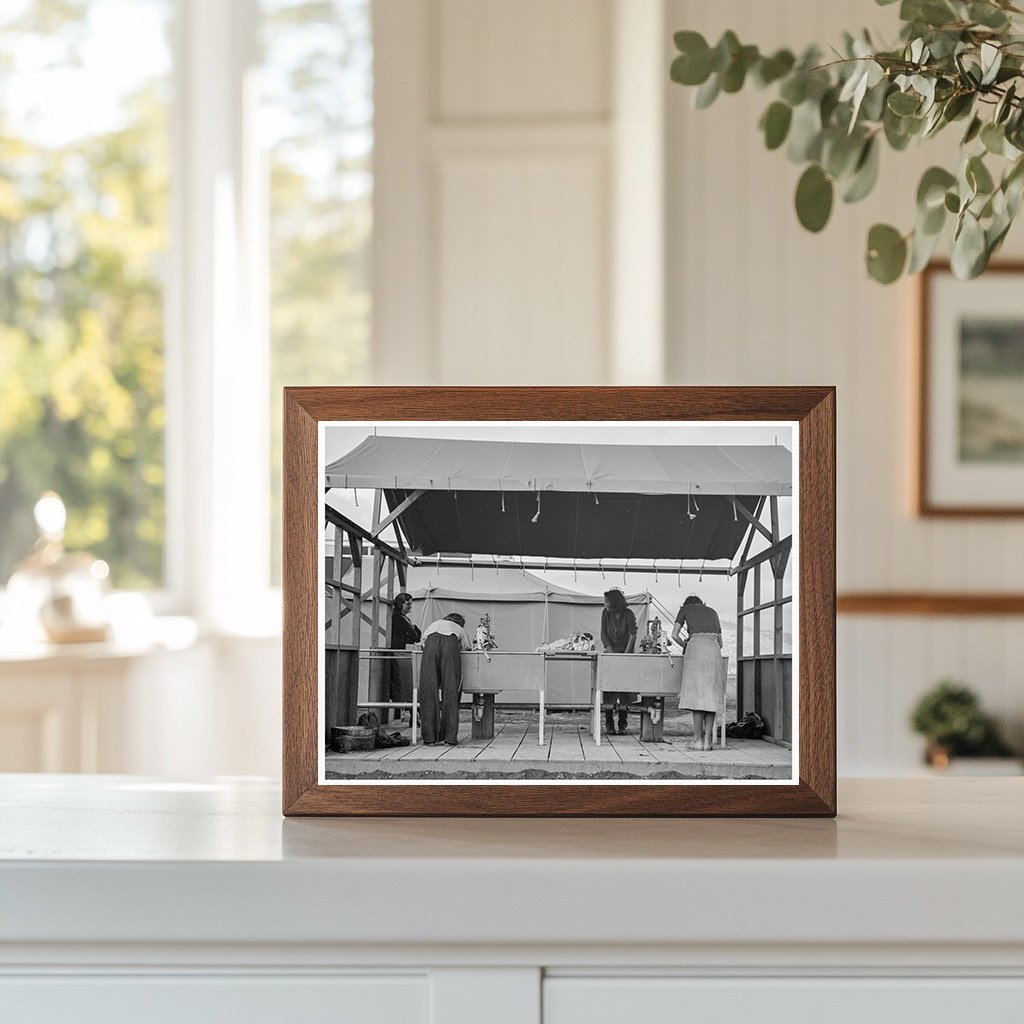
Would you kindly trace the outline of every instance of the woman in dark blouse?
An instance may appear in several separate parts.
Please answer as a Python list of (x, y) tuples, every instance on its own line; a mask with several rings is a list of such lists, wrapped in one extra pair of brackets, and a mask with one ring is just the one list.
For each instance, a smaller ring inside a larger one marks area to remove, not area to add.
[[(637, 628), (635, 615), (627, 606), (623, 593), (616, 588), (604, 593), (605, 606), (602, 613), (601, 628), (601, 638), (605, 653), (633, 653), (635, 648)], [(635, 698), (635, 693), (611, 691), (603, 694), (611, 705), (606, 711), (606, 730), (610, 735), (627, 733), (627, 707)], [(618, 729), (616, 730), (614, 712), (617, 708), (618, 714)]]
[[(397, 594), (394, 600), (391, 625), (390, 647), (397, 651), (404, 651), (409, 644), (419, 643), (422, 631), (408, 618), (412, 607), (412, 596), (405, 592)], [(394, 702), (411, 703), (413, 694), (413, 671), (411, 655), (393, 654), (390, 659), (389, 700)], [(396, 710), (396, 719), (401, 716), (401, 711)]]

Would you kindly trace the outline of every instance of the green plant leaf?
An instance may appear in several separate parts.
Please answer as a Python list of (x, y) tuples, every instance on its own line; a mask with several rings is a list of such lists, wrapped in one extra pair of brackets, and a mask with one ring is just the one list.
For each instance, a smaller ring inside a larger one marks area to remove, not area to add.
[(753, 68), (752, 75), (757, 84), (763, 87), (783, 78), (791, 71), (795, 64), (795, 57), (791, 51), (784, 49), (780, 49), (770, 56), (762, 57)]
[(984, 123), (976, 116), (972, 118), (961, 141), (961, 146), (966, 146), (978, 136)]
[(907, 245), (905, 240), (897, 229), (887, 224), (876, 224), (869, 231), (867, 241), (866, 266), (869, 275), (875, 280), (883, 284), (888, 284), (898, 279), (902, 273), (907, 260)]
[(734, 55), (732, 62), (721, 74), (721, 87), (723, 92), (730, 93), (738, 92), (743, 87), (747, 73), (759, 58), (759, 52), (755, 46), (743, 46)]
[(780, 98), (792, 106), (797, 108), (807, 97), (807, 77), (802, 71), (796, 71), (787, 76), (780, 87), (779, 94)]
[(766, 110), (762, 116), (760, 126), (764, 133), (766, 149), (771, 150), (779, 148), (785, 140), (788, 133), (792, 119), (792, 108), (780, 101), (774, 101)]
[(987, 151), (995, 155), (1002, 155), (1004, 151), (1005, 139), (1005, 134), (1003, 129), (1000, 125), (990, 122), (983, 126), (980, 133), (980, 138)]
[(705, 109), (711, 105), (720, 93), (720, 76), (717, 74), (712, 74), (705, 83), (700, 86), (697, 90), (694, 97), (694, 105), (696, 109)]
[(944, 199), (944, 205), (948, 212), (956, 214), (959, 212), (961, 203), (958, 194), (955, 192), (947, 192)]
[(911, 240), (907, 273), (915, 274), (922, 270), (929, 262), (934, 253), (941, 235), (941, 231), (928, 233), (919, 227), (914, 230)]
[(901, 116), (910, 115), (917, 113), (920, 107), (920, 98), (913, 94), (897, 91), (895, 91), (889, 95), (887, 103), (889, 108), (893, 113)]
[(986, 2), (975, 2), (970, 4), (968, 16), (972, 22), (997, 31), (1006, 27), (1008, 23), (1006, 15), (991, 4)]
[(822, 150), (822, 126), (818, 102), (807, 100), (794, 110), (788, 138), (787, 156), (794, 163), (818, 160)]
[(983, 269), (986, 255), (986, 245), (985, 234), (979, 222), (969, 211), (964, 211), (957, 232), (954, 237), (951, 255), (951, 266), (955, 275), (962, 280), (973, 278)]
[(674, 40), (680, 55), (673, 60), (670, 72), (671, 79), (681, 84), (691, 86), (703, 84), (711, 74), (711, 51), (705, 39), (701, 34), (691, 31), (675, 32)]
[(726, 70), (742, 47), (738, 38), (733, 30), (726, 30), (712, 51), (711, 58), (712, 70), (720, 74)]
[(988, 195), (994, 190), (994, 183), (991, 175), (980, 156), (973, 156), (968, 161), (965, 175), (976, 194)]
[(944, 168), (934, 166), (927, 169), (920, 180), (916, 197), (918, 208), (924, 212), (944, 203), (947, 190), (956, 184), (957, 178)]
[(864, 143), (858, 160), (852, 175), (844, 187), (842, 193), (842, 198), (845, 203), (855, 203), (866, 197), (874, 187), (877, 181), (879, 166), (879, 146), (877, 137), (871, 137)]
[(803, 173), (799, 179), (795, 195), (795, 205), (798, 218), (804, 228), (812, 232), (818, 232), (824, 228), (830, 217), (833, 203), (834, 191), (832, 181), (817, 164), (811, 164)]

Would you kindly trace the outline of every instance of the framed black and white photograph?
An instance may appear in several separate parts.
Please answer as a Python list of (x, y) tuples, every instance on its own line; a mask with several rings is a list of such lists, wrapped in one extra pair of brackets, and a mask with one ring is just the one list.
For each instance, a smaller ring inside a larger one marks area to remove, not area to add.
[[(301, 684), (314, 703), (311, 731), (315, 792), (340, 813), (600, 813), (781, 813), (775, 799), (807, 792), (801, 751), (821, 750), (801, 711), (833, 693), (834, 666), (824, 675), (806, 672), (804, 631), (815, 616), (834, 623), (834, 594), (806, 593), (806, 580), (834, 571), (801, 545), (803, 519), (829, 523), (835, 513), (820, 490), (801, 496), (802, 463), (809, 458), (831, 465), (831, 450), (809, 450), (800, 416), (715, 411), (715, 398), (736, 397), (740, 389), (658, 389), (660, 418), (629, 416), (629, 391), (606, 389), (559, 390), (578, 412), (552, 417), (545, 390), (457, 389), (432, 402), (426, 390), (385, 389), (391, 400), (373, 403), (365, 389), (326, 389), (333, 414), (318, 401), (315, 448), (314, 529), (315, 559), (302, 572), (305, 605), (315, 618), (289, 629), (292, 594), (286, 592), (286, 678), (294, 681), (296, 659), (314, 670)], [(432, 416), (396, 416), (388, 410), (423, 406), (430, 401)], [(289, 733), (295, 709), (286, 698), (286, 788)], [(286, 588), (295, 551), (286, 532)], [(815, 814), (829, 811), (818, 792)]]
[(1019, 298), (1024, 279), (1024, 264), (1006, 263), (990, 265), (984, 277), (966, 281), (956, 278), (947, 264), (935, 263), (921, 274), (919, 311), (918, 512), (924, 516), (1024, 516), (1024, 311)]

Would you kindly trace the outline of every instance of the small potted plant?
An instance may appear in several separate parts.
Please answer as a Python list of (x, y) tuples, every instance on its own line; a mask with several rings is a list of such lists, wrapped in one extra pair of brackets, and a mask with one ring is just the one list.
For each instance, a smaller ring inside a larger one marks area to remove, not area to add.
[(976, 695), (970, 688), (951, 680), (943, 680), (922, 696), (910, 715), (910, 723), (914, 731), (926, 738), (925, 760), (932, 768), (942, 771), (949, 770), (955, 758), (1004, 759), (1002, 774), (1019, 774), (1019, 762), (1015, 768), (1007, 759), (1017, 762), (1013, 751), (1003, 738), (998, 725), (992, 716), (983, 711)]

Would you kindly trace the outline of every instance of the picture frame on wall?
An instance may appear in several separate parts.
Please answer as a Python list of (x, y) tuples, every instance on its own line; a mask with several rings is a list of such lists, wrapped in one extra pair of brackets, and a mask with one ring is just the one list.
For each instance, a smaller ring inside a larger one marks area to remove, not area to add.
[(917, 414), (915, 511), (922, 517), (999, 517), (1024, 516), (1024, 311), (1020, 299), (1024, 280), (1024, 263), (1006, 262), (991, 263), (982, 277), (967, 281), (957, 279), (946, 262), (933, 262), (921, 273), (918, 287)]
[(835, 802), (835, 392), (833, 388), (496, 388), (328, 387), (285, 389), (283, 557), (284, 643), (284, 813), (288, 815), (627, 816), (748, 815), (834, 816)]

